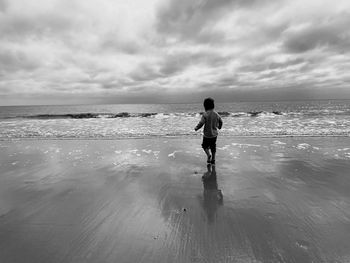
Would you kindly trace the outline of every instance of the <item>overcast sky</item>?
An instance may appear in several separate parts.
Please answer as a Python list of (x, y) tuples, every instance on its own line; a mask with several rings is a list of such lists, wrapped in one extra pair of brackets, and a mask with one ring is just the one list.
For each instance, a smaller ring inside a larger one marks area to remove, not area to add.
[(350, 0), (165, 0), (0, 0), (0, 105), (19, 104), (111, 103), (130, 102), (182, 102), (201, 101), (204, 96), (213, 96), (219, 101), (284, 99), (350, 98)]

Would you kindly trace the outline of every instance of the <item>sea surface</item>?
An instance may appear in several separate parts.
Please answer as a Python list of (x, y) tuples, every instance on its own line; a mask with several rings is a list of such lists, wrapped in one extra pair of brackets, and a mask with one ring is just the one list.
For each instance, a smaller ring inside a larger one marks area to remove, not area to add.
[[(6, 106), (0, 107), (0, 140), (27, 138), (27, 139), (95, 139), (143, 138), (168, 136), (172, 137), (187, 136), (198, 136), (201, 132), (195, 132), (194, 128), (200, 119), (203, 111), (203, 104), (119, 104), (115, 105), (87, 105), (55, 106)], [(303, 136), (350, 136), (350, 100), (324, 100), (319, 101), (247, 102), (223, 103), (216, 103), (216, 111), (222, 116), (224, 124), (219, 136), (249, 136), (260, 137)]]

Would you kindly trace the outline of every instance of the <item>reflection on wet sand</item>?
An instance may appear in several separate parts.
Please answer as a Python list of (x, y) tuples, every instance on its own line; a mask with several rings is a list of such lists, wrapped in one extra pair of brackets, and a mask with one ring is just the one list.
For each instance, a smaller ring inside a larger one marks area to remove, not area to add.
[(215, 218), (216, 212), (219, 207), (219, 206), (223, 205), (223, 196), (222, 192), (218, 187), (216, 169), (215, 165), (208, 164), (207, 167), (207, 171), (203, 174), (202, 178), (204, 190), (203, 191), (203, 208), (205, 209), (207, 216), (209, 222), (213, 222)]
[[(349, 143), (349, 139), (307, 139), (285, 138), (277, 143), (274, 139), (250, 138), (232, 141), (222, 139), (221, 143), (226, 146), (218, 150), (219, 163), (215, 166), (204, 166), (202, 150), (196, 140), (170, 139), (165, 143), (163, 139), (107, 141), (26, 141), (0, 142), (0, 262), (36, 263), (41, 262), (59, 263), (132, 262), (260, 262), (307, 263), (350, 262), (350, 201), (349, 158), (339, 150)], [(302, 148), (307, 143), (313, 147)]]

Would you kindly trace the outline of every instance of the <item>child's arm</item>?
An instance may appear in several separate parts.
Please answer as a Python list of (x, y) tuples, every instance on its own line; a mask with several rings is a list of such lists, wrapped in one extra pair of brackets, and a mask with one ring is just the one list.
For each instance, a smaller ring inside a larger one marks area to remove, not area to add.
[(197, 125), (194, 130), (196, 131), (200, 129), (205, 123), (205, 119), (204, 115), (202, 115), (201, 119)]
[(218, 115), (218, 129), (221, 129), (223, 124), (222, 118)]

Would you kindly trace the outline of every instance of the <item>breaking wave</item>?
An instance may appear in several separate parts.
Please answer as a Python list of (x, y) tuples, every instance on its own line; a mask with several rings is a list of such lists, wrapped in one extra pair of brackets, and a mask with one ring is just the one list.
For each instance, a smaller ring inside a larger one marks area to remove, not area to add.
[[(81, 119), (104, 118), (131, 118), (135, 117), (144, 118), (155, 117), (153, 118), (182, 117), (198, 117), (203, 114), (203, 112), (197, 113), (198, 112), (184, 113), (156, 113), (152, 112), (148, 113), (139, 113), (121, 112), (119, 113), (80, 113), (58, 114), (48, 114), (26, 115), (21, 115), (13, 117), (6, 117), (8, 118), (40, 119)], [(259, 117), (270, 116), (287, 115), (284, 113), (277, 111), (268, 112), (262, 111), (238, 112), (231, 112), (223, 111), (218, 113), (223, 117)]]
[[(202, 105), (189, 105), (120, 105), (106, 106), (102, 105), (72, 106), (68, 107), (54, 106), (16, 107), (8, 108), (4, 107), (0, 109), (0, 140), (25, 138), (48, 139), (63, 139), (82, 138), (86, 139), (121, 138), (145, 138), (157, 136), (195, 136), (200, 135), (199, 131), (195, 132), (194, 127), (200, 119), (202, 112)], [(223, 118), (224, 124), (219, 136), (326, 136), (350, 136), (350, 102), (345, 103), (317, 104), (300, 103), (296, 105), (286, 104), (274, 105), (262, 105), (258, 103), (234, 105), (228, 104), (217, 111)]]

